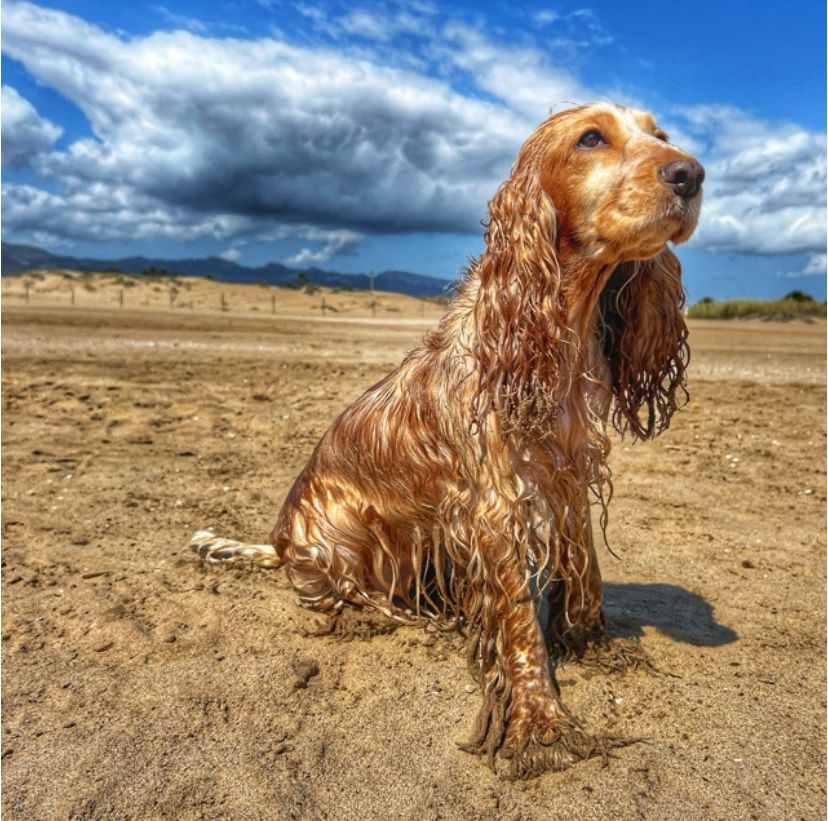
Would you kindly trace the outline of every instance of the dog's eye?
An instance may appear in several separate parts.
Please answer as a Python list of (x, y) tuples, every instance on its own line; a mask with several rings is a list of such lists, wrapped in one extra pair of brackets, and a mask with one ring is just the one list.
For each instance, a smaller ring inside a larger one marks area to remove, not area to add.
[(669, 138), (667, 134), (663, 131), (658, 129), (654, 132), (654, 136), (658, 139), (665, 142), (669, 142)]
[(591, 130), (584, 133), (578, 141), (578, 147), (587, 148), (595, 148), (607, 144), (602, 134), (596, 130)]

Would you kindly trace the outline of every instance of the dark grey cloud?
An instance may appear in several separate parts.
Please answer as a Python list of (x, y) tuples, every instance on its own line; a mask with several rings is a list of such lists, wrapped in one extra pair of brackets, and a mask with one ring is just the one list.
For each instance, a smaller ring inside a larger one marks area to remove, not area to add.
[(85, 111), (95, 135), (43, 160), (40, 170), (72, 188), (111, 179), (159, 202), (204, 213), (217, 213), (363, 231), (477, 231), (486, 201), (509, 167), (526, 127), (503, 107), (461, 96), (444, 83), (409, 71), (379, 66), (324, 50), (304, 49), (271, 39), (244, 41), (199, 37), (183, 30), (124, 41), (69, 15), (27, 4), (8, 3), (4, 18), (4, 50), (43, 82), (56, 88)]
[[(345, 10), (337, 19), (306, 2), (305, 13), (329, 29), (330, 43), (298, 46), (275, 34), (254, 40), (209, 36), (189, 20), (188, 29), (125, 39), (60, 11), (11, 0), (4, 4), (3, 49), (35, 77), (76, 104), (85, 114), (95, 135), (54, 151), (55, 127), (12, 96), (10, 120), (4, 91), (4, 128), (31, 135), (9, 143), (30, 147), (13, 161), (32, 163), (49, 186), (10, 184), (4, 188), (5, 226), (16, 234), (67, 239), (116, 239), (154, 236), (185, 239), (210, 235), (230, 242), (250, 237), (302, 238), (309, 243), (296, 255), (309, 262), (354, 252), (362, 234), (424, 231), (478, 234), (486, 203), (509, 169), (521, 141), (554, 103), (599, 97), (537, 47), (493, 42), (483, 29), (455, 22), (439, 27), (426, 7)], [(822, 136), (796, 126), (766, 124), (735, 108), (703, 106), (672, 113), (691, 148), (699, 150), (709, 172), (708, 195), (697, 243), (704, 248), (755, 253), (818, 252), (825, 244), (825, 144)], [(405, 60), (394, 38), (416, 32), (421, 39), (420, 49)], [(605, 35), (592, 15), (578, 20), (596, 37)], [(544, 22), (553, 28), (556, 18), (548, 12)]]

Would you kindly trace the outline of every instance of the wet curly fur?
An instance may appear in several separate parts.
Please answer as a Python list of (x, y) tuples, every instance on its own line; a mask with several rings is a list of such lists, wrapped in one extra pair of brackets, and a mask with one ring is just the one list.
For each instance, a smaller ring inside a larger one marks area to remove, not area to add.
[[(490, 202), (484, 254), (471, 264), (445, 318), (393, 372), (365, 392), (332, 423), (289, 492), (272, 533), (270, 546), (240, 545), (235, 555), (284, 566), (304, 605), (335, 615), (347, 604), (369, 609), (402, 623), (431, 622), (469, 632), (469, 660), (482, 689), (483, 701), (467, 751), (508, 759), (510, 775), (523, 778), (607, 753), (624, 741), (588, 735), (563, 706), (550, 670), (546, 639), (563, 654), (584, 639), (602, 635), (604, 620), (590, 506), (596, 503), (603, 532), (611, 493), (607, 425), (644, 440), (666, 429), (683, 397), (688, 352), (679, 265), (666, 243), (685, 241), (695, 227), (701, 196), (679, 198), (659, 177), (660, 168), (687, 155), (670, 145), (650, 115), (603, 103), (564, 111), (543, 122), (523, 145), (511, 175)], [(196, 546), (204, 558), (229, 558), (235, 551), (208, 534)], [(601, 145), (584, 147), (581, 135), (600, 131)], [(539, 614), (544, 601), (551, 614), (546, 637)]]

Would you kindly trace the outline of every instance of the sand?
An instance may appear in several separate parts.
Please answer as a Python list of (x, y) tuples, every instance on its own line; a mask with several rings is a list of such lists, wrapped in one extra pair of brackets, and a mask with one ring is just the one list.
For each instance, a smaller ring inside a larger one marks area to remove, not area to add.
[[(510, 782), (455, 746), (469, 734), (480, 699), (466, 670), (461, 639), (410, 627), (350, 642), (309, 635), (323, 620), (299, 608), (282, 572), (201, 567), (185, 546), (192, 530), (206, 526), (253, 541), (268, 534), (282, 498), (322, 432), (342, 407), (394, 366), (441, 312), (437, 306), (402, 296), (376, 297), (398, 310), (371, 316), (369, 294), (287, 293), (271, 315), (270, 290), (192, 281), (187, 306), (170, 307), (164, 290), (153, 304), (118, 306), (118, 280), (84, 277), (96, 290), (76, 288), (76, 305), (69, 304), (66, 276), (48, 274), (64, 291), (33, 290), (26, 306), (20, 278), (3, 281), (3, 811), (7, 819), (749, 819), (822, 819), (825, 815), (825, 323), (693, 322), (690, 404), (658, 442), (634, 445), (616, 439), (612, 460), (616, 483), (609, 535), (620, 560), (600, 552), (610, 629), (615, 636), (637, 638), (659, 672), (636, 670), (614, 675), (571, 663), (556, 672), (566, 702), (590, 730), (645, 739), (619, 751), (605, 768), (598, 759), (526, 782)], [(320, 296), (358, 303), (322, 318)], [(215, 289), (224, 290), (230, 310), (218, 311)]]

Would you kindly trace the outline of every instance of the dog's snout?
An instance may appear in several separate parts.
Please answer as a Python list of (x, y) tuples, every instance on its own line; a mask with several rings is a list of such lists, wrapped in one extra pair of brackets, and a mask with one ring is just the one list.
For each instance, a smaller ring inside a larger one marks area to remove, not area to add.
[(690, 199), (698, 193), (704, 180), (705, 174), (703, 166), (698, 161), (681, 159), (670, 163), (660, 168), (660, 175), (663, 182), (671, 188), (683, 199)]

